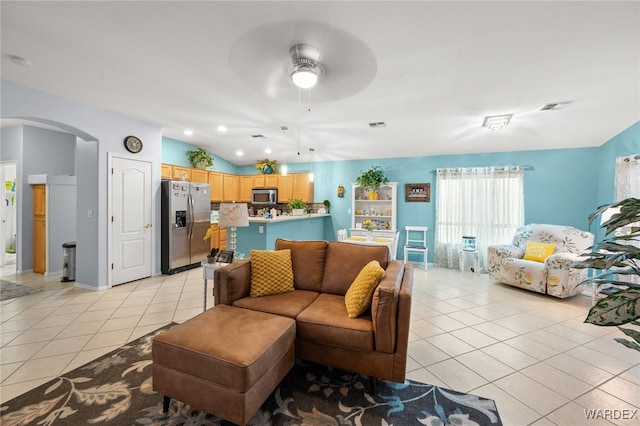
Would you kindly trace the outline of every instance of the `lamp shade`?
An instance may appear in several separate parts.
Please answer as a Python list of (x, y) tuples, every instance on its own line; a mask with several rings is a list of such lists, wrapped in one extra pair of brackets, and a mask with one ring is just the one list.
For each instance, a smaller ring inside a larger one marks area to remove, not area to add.
[(221, 203), (219, 209), (219, 219), (218, 223), (219, 227), (245, 227), (249, 226), (248, 213), (248, 207), (246, 203)]
[(305, 89), (313, 87), (316, 83), (318, 79), (318, 74), (311, 69), (307, 68), (301, 68), (293, 71), (291, 75), (292, 80), (296, 86), (300, 88)]

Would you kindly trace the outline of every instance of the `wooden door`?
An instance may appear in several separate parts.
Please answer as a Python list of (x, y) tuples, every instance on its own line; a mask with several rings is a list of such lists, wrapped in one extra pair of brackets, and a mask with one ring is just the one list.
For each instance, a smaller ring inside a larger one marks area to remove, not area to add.
[(33, 225), (33, 272), (43, 274), (46, 272), (46, 217), (43, 215), (34, 216)]

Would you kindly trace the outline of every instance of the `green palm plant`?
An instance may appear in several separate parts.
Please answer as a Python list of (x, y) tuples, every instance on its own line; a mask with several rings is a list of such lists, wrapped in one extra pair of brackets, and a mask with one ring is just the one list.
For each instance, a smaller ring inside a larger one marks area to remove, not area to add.
[[(600, 227), (605, 229), (605, 239), (592, 247), (590, 252), (583, 254), (584, 259), (571, 265), (577, 269), (594, 268), (594, 276), (582, 282), (599, 287), (609, 284), (622, 286), (620, 290), (608, 295), (597, 302), (590, 310), (585, 321), (600, 326), (617, 326), (627, 336), (634, 340), (615, 338), (616, 341), (630, 348), (640, 351), (640, 331), (634, 328), (624, 328), (619, 326), (624, 325), (640, 326), (638, 319), (640, 315), (640, 285), (626, 280), (622, 280), (620, 276), (640, 276), (640, 208), (640, 199), (629, 198), (622, 201), (601, 206), (589, 216), (589, 227), (596, 218), (606, 212), (611, 211), (615, 212), (610, 218), (602, 222)], [(623, 228), (631, 232), (615, 232)]]

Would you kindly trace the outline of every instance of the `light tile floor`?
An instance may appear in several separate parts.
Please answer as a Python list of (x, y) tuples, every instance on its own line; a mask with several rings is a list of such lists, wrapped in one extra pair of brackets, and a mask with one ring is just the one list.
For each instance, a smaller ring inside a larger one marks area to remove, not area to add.
[[(640, 425), (640, 354), (617, 343), (612, 339), (623, 334), (617, 330), (582, 323), (592, 302), (589, 296), (579, 296), (562, 300), (494, 283), (485, 275), (462, 274), (458, 271), (432, 267), (426, 272), (417, 267), (415, 272), (408, 366), (408, 378), (495, 399), (504, 425), (566, 426), (581, 425)], [(201, 268), (170, 276), (159, 276), (117, 286), (104, 292), (90, 292), (59, 281), (59, 276), (44, 277), (37, 274), (18, 274), (2, 271), (3, 278), (42, 289), (40, 293), (0, 302), (0, 400), (4, 402), (60, 374), (75, 368), (172, 321), (180, 323), (202, 311), (203, 285)], [(588, 421), (584, 410), (594, 410), (601, 418)], [(214, 302), (208, 297), (208, 307)]]

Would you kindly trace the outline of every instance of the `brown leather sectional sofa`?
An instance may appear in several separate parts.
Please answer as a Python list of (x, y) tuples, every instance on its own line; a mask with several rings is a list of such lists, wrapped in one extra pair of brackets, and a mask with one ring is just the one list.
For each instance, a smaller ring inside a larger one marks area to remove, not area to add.
[[(367, 375), (371, 377), (403, 383), (405, 378), (413, 280), (413, 265), (391, 260), (386, 246), (367, 246), (338, 242), (316, 241), (296, 241), (277, 239), (275, 249), (291, 249), (295, 291), (291, 292), (259, 297), (250, 297), (251, 275), (251, 258), (215, 270), (215, 305), (223, 304), (280, 315), (295, 319), (296, 325), (295, 349), (297, 358)], [(355, 319), (347, 318), (344, 297), (350, 285), (364, 266), (371, 260), (377, 260), (385, 270), (384, 277), (375, 290), (370, 310)]]

